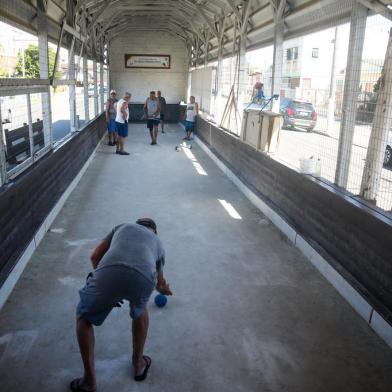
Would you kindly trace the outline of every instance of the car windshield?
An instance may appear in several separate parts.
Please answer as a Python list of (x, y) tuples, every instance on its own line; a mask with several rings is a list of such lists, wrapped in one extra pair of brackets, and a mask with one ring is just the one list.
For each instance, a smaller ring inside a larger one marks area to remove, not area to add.
[(293, 104), (294, 108), (298, 110), (302, 110), (313, 111), (313, 105), (311, 103), (299, 102), (293, 101)]

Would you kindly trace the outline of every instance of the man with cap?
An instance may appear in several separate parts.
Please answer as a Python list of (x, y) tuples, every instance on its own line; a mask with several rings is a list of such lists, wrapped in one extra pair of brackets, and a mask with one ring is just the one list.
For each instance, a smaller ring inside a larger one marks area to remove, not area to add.
[(164, 123), (166, 112), (166, 101), (164, 97), (162, 97), (161, 92), (162, 91), (157, 91), (157, 97), (159, 101), (160, 105), (160, 119), (161, 129), (161, 133), (165, 133), (164, 130)]
[(77, 307), (77, 336), (84, 367), (84, 376), (73, 380), (70, 385), (72, 391), (96, 391), (96, 380), (94, 362), (94, 334), (93, 325), (100, 326), (112, 309), (117, 306), (121, 306), (123, 300), (129, 301), (130, 309), (130, 315), (132, 319), (133, 353), (132, 360), (135, 381), (143, 381), (146, 377), (151, 364), (151, 358), (143, 354), (144, 346), (147, 335), (149, 318), (146, 306), (154, 288), (163, 295), (172, 295), (170, 288), (163, 275), (163, 267), (165, 263), (165, 253), (162, 243), (157, 235), (157, 228), (155, 222), (149, 218), (141, 218), (134, 224), (125, 223), (115, 227), (111, 231), (94, 250), (91, 256), (91, 261), (94, 271), (88, 275), (86, 285), (79, 291), (80, 301)]
[(129, 155), (129, 153), (124, 150), (124, 140), (128, 135), (128, 129), (129, 111), (128, 104), (131, 98), (131, 93), (126, 92), (123, 98), (118, 101), (116, 105), (116, 116), (115, 123), (116, 121), (117, 142), (117, 146), (116, 153), (122, 155)]
[(116, 130), (116, 126), (115, 122), (116, 116), (116, 102), (117, 104), (116, 91), (111, 89), (110, 93), (110, 97), (107, 99), (105, 109), (105, 113), (107, 125), (108, 136), (109, 142), (108, 140), (108, 145), (113, 146), (116, 144), (116, 137), (117, 139)]

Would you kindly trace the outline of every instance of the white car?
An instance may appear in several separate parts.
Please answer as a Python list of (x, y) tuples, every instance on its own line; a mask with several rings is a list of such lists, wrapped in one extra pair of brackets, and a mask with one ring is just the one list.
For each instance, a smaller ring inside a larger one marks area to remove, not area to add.
[(1, 115), (2, 124), (12, 123), (12, 112), (10, 108), (8, 106), (7, 98), (5, 97), (0, 97), (0, 103), (2, 112)]
[(384, 159), (384, 166), (388, 166), (392, 165), (392, 131), (389, 131), (387, 143)]

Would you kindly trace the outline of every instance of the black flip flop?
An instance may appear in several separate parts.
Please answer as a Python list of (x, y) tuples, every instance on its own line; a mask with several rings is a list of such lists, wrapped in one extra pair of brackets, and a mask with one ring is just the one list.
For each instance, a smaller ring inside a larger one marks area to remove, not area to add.
[(151, 358), (147, 356), (143, 356), (144, 361), (145, 359), (146, 365), (146, 366), (143, 373), (140, 375), (136, 375), (134, 376), (134, 380), (140, 382), (140, 381), (144, 381), (146, 379), (148, 371), (150, 367), (152, 362)]
[(75, 378), (77, 379), (72, 380), (70, 384), (70, 389), (75, 392), (95, 392), (95, 390), (89, 390), (82, 388), (79, 384), (79, 382), (83, 379), (79, 378)]

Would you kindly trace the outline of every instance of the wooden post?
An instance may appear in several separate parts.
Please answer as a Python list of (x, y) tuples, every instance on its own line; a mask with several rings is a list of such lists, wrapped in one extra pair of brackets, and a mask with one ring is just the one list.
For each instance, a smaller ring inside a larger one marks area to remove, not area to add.
[(369, 143), (367, 152), (366, 161), (361, 184), (361, 194), (365, 199), (376, 202), (376, 200), (380, 184), (381, 177), (386, 146), (388, 137), (392, 124), (392, 28), (390, 32), (388, 45), (385, 57), (380, 86)]

